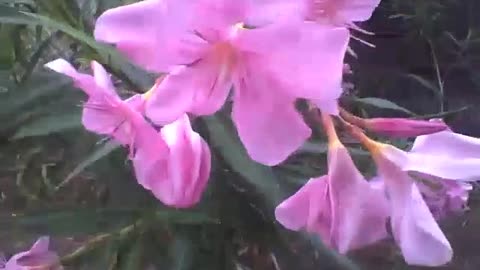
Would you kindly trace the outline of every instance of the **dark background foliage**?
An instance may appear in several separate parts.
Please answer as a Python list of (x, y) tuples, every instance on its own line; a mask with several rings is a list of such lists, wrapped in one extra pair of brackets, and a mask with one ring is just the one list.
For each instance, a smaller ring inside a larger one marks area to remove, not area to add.
[[(213, 151), (213, 169), (208, 189), (199, 205), (187, 211), (165, 208), (135, 182), (124, 150), (101, 138), (83, 130), (80, 121), (80, 107), (83, 97), (66, 78), (45, 70), (43, 64), (60, 56), (87, 70), (89, 60), (94, 59), (105, 65), (114, 76), (122, 95), (146, 91), (155, 77), (131, 65), (111, 48), (97, 43), (91, 37), (94, 19), (105, 9), (135, 1), (119, 0), (0, 0), (0, 148), (0, 250), (9, 255), (29, 246), (40, 234), (52, 235), (53, 248), (60, 253), (66, 269), (170, 269), (174, 270), (203, 269), (244, 269), (265, 270), (296, 269), (301, 270), (318, 269), (421, 269), (406, 266), (396, 248), (388, 241), (342, 257), (325, 248), (315, 236), (287, 231), (274, 221), (273, 210), (276, 204), (300, 187), (308, 178), (325, 173), (325, 145), (322, 133), (309, 114), (305, 116), (315, 129), (313, 138), (284, 164), (274, 168), (259, 165), (249, 159), (240, 143), (228, 117), (228, 105), (217, 115), (194, 120), (195, 127), (209, 143)], [(377, 34), (373, 36), (354, 34), (376, 45), (375, 50), (353, 40), (352, 46), (358, 57), (348, 57), (354, 73), (346, 79), (348, 88), (341, 103), (362, 116), (395, 116), (421, 118), (444, 117), (455, 131), (480, 137), (480, 119), (478, 115), (480, 80), (479, 66), (480, 56), (480, 2), (473, 0), (384, 0), (370, 21), (360, 26)], [(440, 269), (476, 270), (480, 268), (480, 212), (478, 196), (475, 191), (469, 202), (471, 210), (464, 214), (445, 220), (442, 224), (455, 250), (454, 262)], [(360, 168), (369, 176), (374, 168), (368, 156), (356, 143), (349, 143), (351, 152)], [(409, 141), (390, 141), (401, 147), (408, 147)]]

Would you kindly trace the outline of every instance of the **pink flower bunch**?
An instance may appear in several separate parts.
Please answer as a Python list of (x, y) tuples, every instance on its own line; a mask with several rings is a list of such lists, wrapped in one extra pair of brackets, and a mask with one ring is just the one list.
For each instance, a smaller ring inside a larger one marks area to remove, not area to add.
[(0, 261), (0, 269), (5, 270), (62, 270), (63, 268), (60, 263), (60, 259), (57, 254), (49, 250), (49, 237), (44, 236), (38, 239), (29, 250), (18, 253), (14, 255), (8, 260), (4, 261), (3, 264)]
[[(449, 243), (435, 220), (465, 208), (471, 186), (453, 181), (474, 181), (480, 178), (480, 139), (453, 133), (445, 123), (395, 118), (361, 119), (338, 108), (338, 100), (342, 93), (342, 76), (346, 71), (344, 59), (350, 37), (349, 29), (362, 30), (353, 23), (369, 19), (381, 0), (145, 0), (136, 3), (108, 10), (97, 19), (94, 32), (96, 40), (112, 44), (137, 65), (163, 76), (147, 93), (122, 100), (117, 94), (107, 72), (97, 62), (92, 62), (93, 76), (79, 72), (63, 59), (48, 63), (47, 67), (72, 78), (76, 86), (84, 91), (89, 98), (84, 106), (82, 122), (87, 130), (109, 137), (128, 148), (138, 183), (166, 205), (180, 208), (191, 207), (200, 200), (210, 175), (211, 155), (207, 144), (191, 127), (188, 115), (201, 116), (214, 114), (232, 99), (231, 116), (241, 140), (251, 158), (260, 163), (271, 166), (281, 163), (310, 137), (311, 130), (295, 107), (296, 100), (305, 99), (320, 110), (329, 141), (328, 174), (310, 180), (297, 192), (280, 204), (275, 211), (276, 219), (290, 230), (304, 230), (318, 234), (327, 245), (342, 253), (369, 245), (392, 236), (398, 245), (407, 263), (416, 265), (437, 266), (450, 262), (453, 253)], [(371, 153), (378, 169), (378, 177), (368, 182), (356, 167), (347, 150), (339, 140), (331, 116), (340, 117), (347, 128)], [(392, 137), (417, 137), (411, 150), (407, 152), (390, 145), (379, 143), (367, 137), (360, 128)], [(390, 220), (391, 236), (386, 229)], [(154, 125), (163, 127), (158, 132)]]
[(77, 72), (69, 63), (62, 59), (58, 59), (47, 64), (48, 68), (66, 75), (72, 78), (76, 86), (84, 91), (88, 97), (83, 110), (82, 123), (87, 130), (110, 137), (117, 142), (128, 147), (138, 183), (146, 189), (151, 191), (153, 195), (165, 204), (179, 208), (191, 207), (199, 201), (208, 181), (211, 163), (209, 147), (199, 134), (192, 130), (188, 116), (184, 115), (173, 122), (163, 126), (159, 133), (145, 118), (144, 113), (145, 104), (149, 94), (133, 96), (126, 100), (122, 100), (117, 94), (109, 76), (102, 66), (92, 61), (93, 76)]
[[(345, 52), (348, 46), (350, 21), (367, 20), (378, 3), (368, 1), (367, 5), (347, 1), (323, 3), (317, 1), (243, 0), (146, 0), (140, 2), (108, 10), (97, 19), (94, 32), (96, 40), (112, 44), (135, 63), (150, 71), (167, 74), (146, 94), (133, 96), (124, 101), (118, 96), (105, 70), (96, 62), (91, 63), (94, 76), (80, 73), (64, 60), (57, 60), (47, 64), (49, 68), (71, 77), (77, 86), (87, 94), (88, 99), (84, 106), (82, 122), (87, 130), (109, 137), (129, 148), (138, 182), (166, 204), (178, 207), (188, 207), (198, 202), (208, 179), (210, 168), (210, 152), (205, 142), (191, 129), (187, 114), (209, 115), (218, 111), (228, 99), (233, 86), (233, 100), (232, 117), (241, 140), (252, 159), (267, 165), (276, 165), (283, 161), (310, 137), (311, 131), (295, 107), (296, 99), (310, 99), (327, 113), (338, 114), (337, 101), (341, 94)], [(323, 16), (333, 19), (328, 23), (313, 22), (308, 14), (319, 13), (322, 9), (327, 12)], [(145, 117), (155, 124), (164, 127), (158, 133)], [(285, 16), (276, 16), (279, 12)]]
[[(480, 179), (480, 139), (470, 137), (455, 133), (449, 129), (417, 137), (410, 151), (406, 152), (391, 145), (384, 144), (371, 140), (357, 127), (345, 122), (347, 129), (370, 151), (378, 169), (378, 176), (370, 181), (366, 180), (356, 168), (346, 149), (339, 141), (331, 117), (323, 115), (323, 121), (329, 140), (328, 165), (328, 175), (312, 179), (297, 192), (278, 206), (275, 212), (277, 220), (288, 229), (297, 230), (303, 229), (317, 234), (331, 247), (342, 253), (363, 247), (389, 237), (386, 228), (389, 219), (393, 236), (407, 263), (414, 265), (431, 266), (440, 266), (452, 260), (453, 252), (451, 246), (436, 221), (448, 215), (465, 209), (468, 198), (468, 193), (472, 188), (470, 184), (455, 181), (472, 181)], [(399, 120), (396, 127), (403, 136), (405, 130), (419, 132), (408, 127), (420, 127), (421, 121), (416, 123)], [(432, 123), (425, 121), (425, 128), (430, 129)]]
[[(345, 27), (332, 24), (316, 24), (294, 15), (301, 11), (285, 1), (221, 0), (145, 0), (137, 3), (108, 10), (97, 19), (94, 36), (99, 40), (113, 44), (134, 62), (151, 71), (168, 73), (164, 80), (156, 86), (145, 108), (146, 116), (157, 124), (165, 124), (175, 120), (185, 113), (197, 115), (209, 115), (219, 110), (228, 98), (233, 85), (233, 102), (232, 117), (240, 137), (252, 159), (267, 165), (276, 165), (283, 161), (304, 143), (312, 132), (295, 108), (295, 101), (300, 98), (313, 100), (325, 110), (336, 114), (336, 102), (341, 93), (343, 60), (349, 39), (349, 33)], [(276, 12), (292, 15), (280, 17), (266, 17)]]

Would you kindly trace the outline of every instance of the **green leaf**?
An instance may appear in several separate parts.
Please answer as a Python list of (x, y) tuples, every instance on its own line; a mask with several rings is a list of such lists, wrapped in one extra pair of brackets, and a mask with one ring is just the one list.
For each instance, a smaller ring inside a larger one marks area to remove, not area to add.
[(11, 138), (13, 140), (22, 139), (22, 138), (38, 136), (43, 136), (64, 131), (81, 127), (81, 113), (77, 111), (73, 112), (67, 113), (64, 114), (52, 115), (41, 117), (21, 126)]
[(32, 0), (0, 0), (0, 4), (24, 4), (31, 5), (31, 6), (35, 5), (34, 1)]
[(40, 43), (37, 48), (34, 52), (29, 58), (29, 60), (25, 67), (25, 73), (24, 73), (20, 82), (23, 82), (29, 79), (34, 69), (37, 65), (40, 59), (48, 48), (53, 40), (56, 34), (52, 34)]
[(153, 218), (156, 220), (169, 223), (182, 224), (188, 225), (203, 224), (209, 223), (210, 224), (218, 224), (220, 221), (217, 219), (209, 216), (204, 213), (196, 211), (179, 210), (168, 208), (163, 209), (154, 211)]
[(108, 141), (102, 145), (94, 151), (75, 167), (73, 171), (56, 187), (57, 190), (67, 185), (71, 180), (82, 172), (88, 167), (109, 154), (120, 147), (120, 145), (113, 141)]
[(0, 69), (12, 69), (15, 62), (15, 39), (12, 37), (15, 33), (16, 27), (9, 25), (0, 25), (0, 39), (2, 42), (2, 48), (0, 51)]
[(461, 107), (460, 108), (447, 111), (438, 113), (425, 115), (421, 115), (413, 117), (411, 118), (418, 119), (427, 119), (438, 118), (442, 118), (456, 114), (461, 113), (459, 112), (464, 112), (473, 108), (473, 106), (469, 105)]
[(62, 91), (73, 90), (71, 89), (64, 89), (71, 84), (71, 80), (64, 76), (53, 73), (37, 73), (22, 85), (15, 88), (11, 83), (6, 91), (5, 93), (0, 93), (0, 115), (17, 114), (23, 107), (40, 98), (44, 97), (53, 96)]
[[(328, 143), (311, 142), (307, 142), (297, 151), (300, 153), (321, 154), (326, 154), (328, 151)], [(356, 155), (368, 156), (370, 155), (368, 151), (365, 151), (359, 148), (347, 147), (347, 148), (351, 154)]]
[(193, 269), (194, 245), (194, 244), (188, 235), (181, 233), (177, 233), (171, 250), (174, 261), (173, 267), (170, 269), (175, 270), (186, 270)]
[(122, 56), (110, 46), (96, 42), (93, 37), (80, 30), (76, 29), (69, 25), (49, 18), (41, 15), (17, 10), (17, 9), (6, 6), (2, 6), (0, 10), (0, 23), (27, 25), (38, 26), (36, 25), (41, 25), (54, 30), (58, 30), (83, 43), (94, 49), (100, 56), (103, 63), (107, 63), (124, 73), (131, 82), (141, 88), (146, 89), (150, 86), (150, 79), (147, 73), (138, 69), (132, 65)]
[(125, 256), (121, 256), (122, 262), (120, 269), (121, 270), (135, 270), (142, 269), (143, 265), (143, 260), (144, 245), (142, 237), (138, 237), (135, 241), (129, 248), (126, 254), (121, 254)]
[(38, 233), (46, 233), (54, 235), (68, 235), (104, 232), (115, 228), (119, 228), (134, 222), (139, 215), (139, 211), (134, 209), (81, 209), (77, 210), (44, 211), (36, 213), (15, 214), (15, 216), (3, 217), (0, 222), (0, 226), (12, 229), (18, 229), (26, 231), (34, 231)]
[(408, 74), (407, 77), (410, 78), (415, 81), (421, 85), (425, 88), (432, 91), (432, 92), (437, 98), (441, 99), (441, 95), (440, 90), (437, 85), (427, 80), (420, 76), (413, 74)]
[(355, 98), (354, 101), (360, 103), (367, 105), (368, 105), (383, 109), (388, 109), (392, 110), (401, 111), (410, 115), (415, 115), (415, 113), (411, 112), (411, 111), (392, 102), (388, 100), (379, 98), (372, 97), (368, 97), (366, 98)]

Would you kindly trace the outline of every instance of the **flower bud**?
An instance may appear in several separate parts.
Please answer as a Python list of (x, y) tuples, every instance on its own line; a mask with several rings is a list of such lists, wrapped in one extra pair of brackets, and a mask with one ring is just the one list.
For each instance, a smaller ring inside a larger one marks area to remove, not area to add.
[(404, 138), (413, 137), (435, 133), (448, 129), (448, 126), (444, 122), (440, 122), (436, 121), (435, 122), (420, 120), (415, 120), (400, 118), (373, 118), (371, 119), (365, 119), (363, 123), (363, 127), (373, 132), (383, 135), (394, 137)]

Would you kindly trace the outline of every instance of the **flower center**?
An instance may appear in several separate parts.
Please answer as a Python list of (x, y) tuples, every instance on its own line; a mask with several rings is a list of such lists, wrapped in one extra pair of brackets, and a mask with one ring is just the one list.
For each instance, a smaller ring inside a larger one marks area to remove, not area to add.
[(244, 23), (237, 23), (230, 28), (226, 35), (225, 39), (214, 44), (212, 52), (216, 63), (220, 65), (220, 78), (224, 78), (224, 77), (229, 75), (233, 70), (238, 62), (237, 52), (233, 45), (231, 41), (235, 39), (240, 31), (243, 29)]

